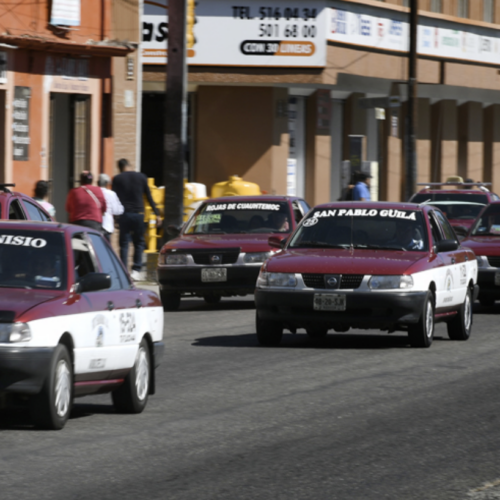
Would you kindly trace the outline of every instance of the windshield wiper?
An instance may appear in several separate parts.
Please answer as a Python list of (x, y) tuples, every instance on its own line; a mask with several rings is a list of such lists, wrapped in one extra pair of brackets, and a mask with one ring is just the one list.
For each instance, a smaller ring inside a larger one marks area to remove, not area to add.
[(293, 248), (309, 248), (307, 247), (316, 248), (339, 248), (346, 249), (350, 248), (350, 244), (333, 244), (325, 242), (317, 241), (306, 241), (292, 247)]

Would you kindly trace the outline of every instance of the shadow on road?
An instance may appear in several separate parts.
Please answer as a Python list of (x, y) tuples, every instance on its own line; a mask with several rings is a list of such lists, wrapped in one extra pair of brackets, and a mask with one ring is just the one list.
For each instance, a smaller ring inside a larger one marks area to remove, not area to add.
[[(309, 339), (307, 334), (298, 332), (296, 335), (285, 333), (280, 345), (271, 349), (291, 348), (308, 349), (349, 349), (353, 350), (370, 349), (378, 349), (411, 348), (409, 344), (407, 335), (400, 333), (396, 335), (390, 334), (363, 334), (355, 333), (351, 334), (337, 333), (330, 333), (325, 337), (321, 339)], [(220, 336), (199, 338), (194, 341), (192, 346), (211, 347), (218, 347), (243, 348), (258, 347), (264, 349), (270, 349), (270, 347), (261, 347), (258, 343), (255, 333), (249, 334)], [(434, 342), (444, 341), (448, 341), (448, 338), (439, 335), (434, 337)]]
[(483, 306), (478, 303), (474, 303), (473, 308), (473, 312), (474, 314), (495, 315), (499, 315), (500, 313), (500, 302), (496, 302), (493, 306)]
[(182, 299), (180, 306), (178, 311), (169, 311), (168, 314), (176, 314), (188, 311), (190, 312), (197, 311), (219, 311), (242, 310), (250, 310), (255, 309), (255, 304), (253, 300), (223, 299), (216, 304), (208, 304), (202, 299)]
[(108, 404), (100, 404), (78, 403), (74, 403), (73, 406), (70, 417), (70, 419), (74, 419), (91, 416), (97, 414), (116, 414), (116, 411), (114, 407), (111, 402)]

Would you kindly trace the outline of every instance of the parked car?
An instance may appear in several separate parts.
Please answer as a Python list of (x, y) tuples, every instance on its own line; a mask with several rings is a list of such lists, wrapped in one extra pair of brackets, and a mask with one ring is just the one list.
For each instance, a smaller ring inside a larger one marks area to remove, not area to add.
[(138, 413), (145, 408), (149, 394), (155, 393), (155, 371), (163, 351), (163, 311), (159, 297), (153, 292), (135, 288), (120, 260), (100, 233), (81, 226), (42, 222), (10, 222), (0, 222), (0, 401), (20, 401), (29, 403), (35, 425), (56, 430), (64, 426), (70, 414), (73, 398), (90, 394), (110, 392), (116, 409), (121, 412)]
[(53, 219), (43, 207), (36, 201), (32, 198), (22, 193), (17, 192), (13, 192), (8, 188), (16, 186), (13, 184), (0, 184), (0, 219), (17, 220), (53, 221)]
[(462, 243), (472, 249), (476, 256), (478, 264), (478, 282), (480, 289), (478, 299), (483, 306), (492, 306), (496, 300), (500, 300), (500, 201), (496, 201), (485, 207), (476, 220), (468, 234)]
[(310, 208), (304, 200), (296, 197), (259, 195), (261, 196), (234, 196), (209, 199), (202, 203), (181, 231), (171, 227), (169, 230), (178, 236), (161, 247), (157, 270), (161, 299), (165, 310), (170, 311), (178, 309), (181, 297), (190, 296), (204, 297), (205, 301), (210, 304), (218, 302), (222, 297), (241, 296), (254, 293), (256, 280), (262, 263), (271, 255), (272, 249), (268, 243), (269, 234), (275, 233), (286, 235), (293, 231), (298, 223)]
[(255, 294), (257, 339), (261, 345), (279, 345), (285, 328), (294, 333), (300, 328), (305, 329), (310, 337), (323, 337), (330, 329), (344, 333), (351, 328), (378, 329), (389, 332), (400, 330), (408, 333), (410, 344), (415, 347), (429, 347), (433, 340), (435, 322), (447, 321), (448, 336), (455, 340), (467, 340), (471, 333), (472, 319), (472, 302), (477, 295), (477, 264), (473, 251), (461, 245), (448, 221), (440, 211), (429, 205), (423, 205), (374, 202), (348, 202), (320, 205), (311, 210), (295, 232), (288, 238), (284, 235), (274, 235), (269, 238), (270, 245), (283, 248), (264, 263), (259, 275)]
[(426, 203), (438, 207), (446, 216), (460, 238), (465, 236), (480, 212), (485, 206), (492, 202), (500, 199), (495, 193), (490, 192), (487, 188), (490, 184), (483, 183), (444, 182), (446, 183), (432, 183), (426, 184), (424, 188), (410, 198), (409, 202), (414, 203)]

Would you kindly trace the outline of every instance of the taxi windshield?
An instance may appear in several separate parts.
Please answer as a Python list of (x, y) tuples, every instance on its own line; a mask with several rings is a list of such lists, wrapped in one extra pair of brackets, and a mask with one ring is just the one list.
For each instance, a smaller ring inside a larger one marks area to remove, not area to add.
[(10, 230), (0, 230), (0, 288), (51, 289), (62, 290), (66, 288), (66, 264), (63, 234), (59, 233), (36, 231)]
[(469, 203), (479, 203), (485, 205), (489, 203), (487, 195), (479, 193), (455, 193), (447, 191), (442, 193), (419, 193), (413, 196), (410, 201), (417, 204), (425, 202), (431, 203), (437, 201), (441, 202), (450, 201), (457, 201)]
[(484, 211), (473, 226), (472, 235), (477, 236), (500, 236), (500, 205), (489, 205)]
[(410, 210), (388, 209), (380, 209), (340, 208), (327, 209), (319, 208), (307, 216), (293, 237), (288, 248), (338, 248), (375, 249), (409, 251), (428, 251), (427, 231), (420, 212)]
[(472, 203), (456, 201), (435, 201), (427, 203), (438, 208), (439, 208), (449, 220), (475, 220), (486, 204), (480, 203)]
[(261, 201), (263, 202), (239, 202), (207, 203), (193, 216), (183, 234), (225, 234), (248, 233), (288, 233), (291, 229), (291, 218), (288, 202)]

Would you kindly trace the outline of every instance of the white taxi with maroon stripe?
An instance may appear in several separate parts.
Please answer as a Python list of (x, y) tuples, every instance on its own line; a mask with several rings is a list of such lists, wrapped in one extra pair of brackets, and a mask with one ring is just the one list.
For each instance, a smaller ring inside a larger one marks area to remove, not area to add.
[(163, 309), (159, 297), (153, 292), (135, 288), (121, 262), (101, 234), (88, 228), (54, 223), (2, 222), (0, 226), (0, 401), (29, 403), (35, 424), (39, 427), (61, 429), (67, 421), (74, 397), (110, 391), (115, 408), (120, 412), (139, 413), (144, 409), (149, 395), (155, 393), (155, 370), (163, 353)]
[(472, 302), (477, 296), (477, 262), (473, 251), (461, 245), (448, 221), (439, 209), (426, 205), (387, 203), (348, 202), (323, 205), (314, 208), (290, 237), (273, 236), (268, 239), (271, 246), (283, 248), (265, 262), (258, 277), (255, 297), (257, 338), (262, 345), (278, 345), (281, 341), (284, 328), (294, 333), (300, 328), (305, 329), (310, 337), (322, 337), (330, 330), (345, 332), (352, 328), (370, 329), (375, 328), (391, 332), (400, 330), (408, 333), (410, 344), (416, 347), (429, 347), (433, 339), (435, 321), (446, 321), (449, 337), (455, 340), (468, 340), (472, 324)]

